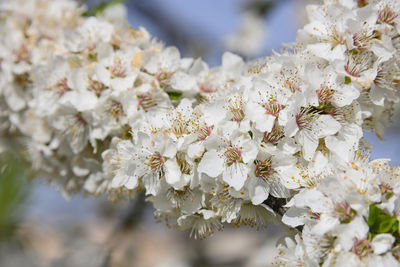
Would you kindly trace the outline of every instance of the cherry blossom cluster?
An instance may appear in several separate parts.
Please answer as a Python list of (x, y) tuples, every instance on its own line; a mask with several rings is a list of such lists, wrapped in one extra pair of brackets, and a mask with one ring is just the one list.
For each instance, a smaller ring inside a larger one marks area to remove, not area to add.
[[(310, 266), (358, 263), (372, 260), (398, 264), (398, 169), (391, 169), (386, 161), (369, 161), (358, 152), (365, 146), (363, 131), (371, 130), (381, 138), (399, 97), (400, 5), (395, 1), (326, 0), (322, 5), (308, 5), (309, 23), (298, 31), (297, 41), (279, 53), (247, 63), (230, 52), (223, 54), (221, 66), (210, 68), (200, 59), (182, 58), (175, 47), (167, 47), (155, 39), (143, 28), (136, 30), (129, 27), (123, 5), (113, 5), (94, 18), (82, 16), (86, 10), (70, 0), (12, 0), (0, 3), (0, 30), (6, 38), (0, 39), (0, 130), (6, 144), (11, 139), (23, 145), (34, 169), (67, 195), (82, 190), (91, 195), (106, 195), (115, 200), (123, 199), (143, 190), (154, 206), (156, 216), (175, 229), (190, 229), (192, 235), (200, 238), (211, 234), (225, 223), (261, 228), (272, 221), (285, 223), (302, 234), (280, 246), (279, 264), (292, 266), (297, 264)], [(391, 223), (390, 228), (383, 230), (382, 222)]]
[(399, 185), (400, 168), (390, 168), (390, 161), (386, 159), (371, 160), (359, 150), (349, 164), (348, 168), (341, 170), (337, 170), (314, 187), (309, 189), (301, 189), (286, 205), (288, 209), (282, 219), (284, 223), (301, 231), (301, 237), (296, 235), (296, 242), (288, 238), (285, 245), (280, 245), (281, 255), (276, 263), (289, 266), (296, 266), (301, 263), (308, 266), (398, 266), (400, 258), (399, 216), (400, 212)]

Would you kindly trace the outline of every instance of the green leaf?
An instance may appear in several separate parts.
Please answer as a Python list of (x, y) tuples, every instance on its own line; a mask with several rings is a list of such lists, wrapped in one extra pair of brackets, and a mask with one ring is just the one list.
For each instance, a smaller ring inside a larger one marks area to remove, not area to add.
[(111, 6), (118, 4), (120, 4), (124, 2), (124, 0), (112, 0), (107, 2), (107, 1), (102, 2), (90, 10), (85, 11), (82, 15), (84, 17), (88, 17), (95, 16), (99, 14), (104, 12), (105, 10)]
[(173, 100), (180, 101), (182, 94), (182, 92), (178, 91), (171, 91), (166, 93), (168, 94), (168, 95), (171, 100)]
[(0, 239), (10, 236), (17, 226), (23, 215), (24, 205), (28, 199), (28, 183), (26, 176), (27, 166), (21, 159), (9, 154), (1, 154), (0, 157)]
[(385, 211), (379, 208), (375, 205), (370, 205), (369, 210), (369, 216), (367, 222), (368, 225), (373, 236), (378, 234), (387, 233), (395, 233), (398, 231), (399, 227), (399, 223), (396, 217), (386, 214)]

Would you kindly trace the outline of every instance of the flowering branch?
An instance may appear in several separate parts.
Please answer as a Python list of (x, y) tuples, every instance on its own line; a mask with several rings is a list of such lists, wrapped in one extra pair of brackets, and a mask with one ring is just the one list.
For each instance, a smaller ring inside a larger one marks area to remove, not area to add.
[(82, 18), (82, 9), (73, 1), (32, 0), (23, 2), (5, 0), (0, 7), (2, 18), (1, 30), (11, 37), (0, 41), (0, 79), (1, 131), (10, 132), (24, 144), (32, 165), (67, 194), (82, 190), (94, 195), (106, 194), (112, 199), (121, 199), (143, 190), (155, 207), (155, 215), (172, 227), (191, 230), (191, 235), (201, 238), (219, 230), (224, 222), (262, 229), (268, 222), (281, 220), (285, 224), (302, 230), (295, 243), (290, 239), (282, 246), (278, 263), (285, 265), (349, 264), (355, 266), (373, 261), (390, 267), (398, 264), (400, 244), (398, 222), (399, 168), (391, 169), (387, 160), (370, 161), (361, 151), (363, 130), (373, 130), (381, 138), (399, 96), (400, 5), (390, 1), (327, 0), (321, 5), (307, 6), (310, 22), (298, 32), (297, 41), (278, 54), (247, 63), (232, 53), (224, 53), (221, 66), (211, 69), (201, 59), (181, 58), (177, 48), (164, 46), (155, 40), (142, 28), (136, 30), (129, 27), (123, 15), (122, 5), (114, 5), (97, 17)]

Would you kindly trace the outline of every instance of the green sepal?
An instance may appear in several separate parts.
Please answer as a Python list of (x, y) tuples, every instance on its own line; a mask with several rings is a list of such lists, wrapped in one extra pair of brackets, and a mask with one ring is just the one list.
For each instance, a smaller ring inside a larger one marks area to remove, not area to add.
[(95, 16), (102, 13), (108, 8), (111, 6), (118, 4), (120, 4), (124, 2), (124, 0), (113, 0), (109, 1), (106, 1), (102, 2), (96, 6), (91, 9), (86, 11), (83, 13), (82, 14), (83, 17), (88, 17)]
[(169, 94), (168, 95), (170, 99), (171, 100), (180, 101), (181, 97), (183, 93), (179, 91), (170, 91), (165, 93)]

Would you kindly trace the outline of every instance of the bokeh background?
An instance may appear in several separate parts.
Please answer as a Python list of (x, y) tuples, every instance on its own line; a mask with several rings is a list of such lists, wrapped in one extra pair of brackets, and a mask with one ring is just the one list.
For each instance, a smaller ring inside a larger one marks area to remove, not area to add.
[[(137, 267), (200, 267), (271, 266), (277, 253), (275, 246), (285, 231), (272, 224), (265, 230), (258, 232), (252, 229), (234, 227), (226, 225), (222, 231), (204, 240), (191, 240), (188, 233), (169, 229), (163, 224), (158, 224), (154, 218), (152, 207), (143, 201), (143, 195), (129, 201), (113, 203), (104, 198), (85, 197), (83, 193), (66, 199), (57, 190), (39, 179), (29, 180), (24, 173), (24, 163), (15, 158), (0, 156), (0, 267), (18, 267), (22, 266), (109, 267), (132, 266)], [(273, 50), (279, 51), (283, 44), (295, 41), (296, 29), (306, 22), (304, 8), (305, 4), (319, 1), (305, 0), (139, 0), (126, 0), (129, 20), (133, 27), (143, 26), (152, 34), (169, 45), (177, 46), (184, 57), (201, 57), (211, 66), (220, 65), (222, 53), (227, 50), (235, 52), (248, 60), (259, 57), (270, 55)], [(365, 133), (365, 139), (373, 145), (372, 158), (391, 158), (393, 166), (400, 163), (400, 147), (399, 142), (400, 116), (395, 114), (392, 127), (387, 129), (384, 142), (379, 141), (375, 134)], [(100, 4), (98, 0), (82, 1), (90, 7)]]

